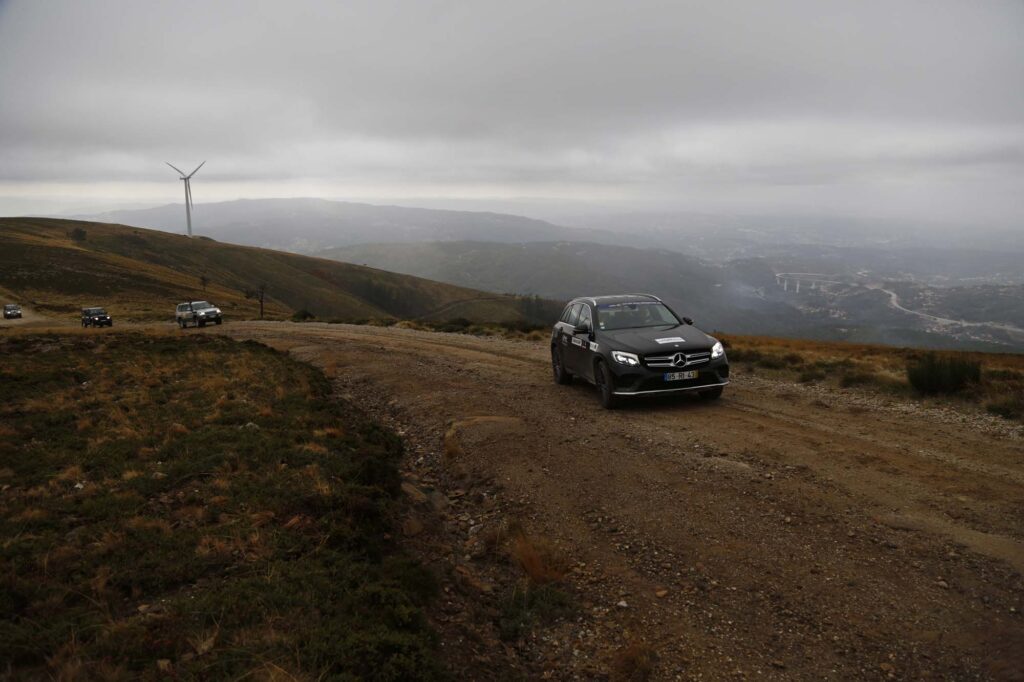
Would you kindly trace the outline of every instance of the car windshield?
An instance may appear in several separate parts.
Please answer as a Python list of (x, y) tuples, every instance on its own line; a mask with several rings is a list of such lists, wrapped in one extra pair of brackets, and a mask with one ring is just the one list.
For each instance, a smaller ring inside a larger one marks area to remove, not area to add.
[(597, 305), (598, 323), (598, 328), (602, 330), (615, 330), (633, 328), (664, 326), (669, 325), (673, 326), (681, 324), (677, 317), (662, 303), (651, 301), (601, 304)]
[(105, 315), (106, 311), (102, 308), (90, 308), (85, 311), (87, 315)]
[(192, 308), (195, 310), (208, 308), (212, 308), (213, 306), (212, 304), (206, 301), (198, 301), (192, 303)]
[(15, 304), (5, 304), (4, 309), (7, 310), (13, 310), (18, 309), (18, 306)]

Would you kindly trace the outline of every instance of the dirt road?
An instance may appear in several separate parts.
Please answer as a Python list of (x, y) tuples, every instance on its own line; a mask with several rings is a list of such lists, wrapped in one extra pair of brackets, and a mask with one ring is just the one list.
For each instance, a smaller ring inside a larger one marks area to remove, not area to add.
[[(600, 409), (592, 387), (551, 383), (546, 344), (347, 325), (237, 323), (222, 332), (269, 343), (326, 368), (341, 392), (393, 424), (409, 442), (407, 469), (414, 497), (433, 487), (444, 493), (434, 522), (426, 514), (409, 528), (410, 540), (453, 581), (437, 615), (455, 666), (468, 676), (491, 677), (488, 667), (515, 664), (524, 675), (590, 679), (643, 667), (643, 653), (653, 653), (655, 679), (828, 678), (1024, 679), (1024, 442), (1020, 428), (983, 415), (964, 415), (859, 393), (777, 381), (739, 371), (719, 402), (684, 399), (638, 402), (610, 413)], [(479, 540), (513, 517), (557, 548), (569, 570), (567, 581), (578, 605), (576, 617), (507, 646), (470, 624), (494, 614), (473, 601), (500, 605), (498, 564), (479, 550)]]

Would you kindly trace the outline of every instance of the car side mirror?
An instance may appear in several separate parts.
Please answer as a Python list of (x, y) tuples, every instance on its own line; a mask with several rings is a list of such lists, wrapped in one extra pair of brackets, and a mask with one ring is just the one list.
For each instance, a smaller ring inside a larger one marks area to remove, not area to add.
[(683, 322), (688, 325), (693, 325), (694, 323), (693, 319), (689, 317), (683, 317)]

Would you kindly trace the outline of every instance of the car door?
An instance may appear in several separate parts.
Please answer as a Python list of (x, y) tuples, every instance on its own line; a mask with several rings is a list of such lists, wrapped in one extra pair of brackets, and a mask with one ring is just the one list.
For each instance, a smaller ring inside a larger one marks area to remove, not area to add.
[(585, 330), (578, 333), (573, 333), (570, 345), (572, 349), (571, 371), (575, 374), (589, 380), (593, 380), (592, 364), (590, 360), (590, 341), (593, 331), (593, 318), (589, 305), (584, 303), (581, 307), (579, 314), (574, 323), (574, 328), (585, 328)]
[(573, 365), (574, 356), (573, 351), (574, 347), (572, 343), (574, 326), (579, 317), (582, 303), (576, 303), (571, 305), (567, 315), (559, 322), (558, 327), (559, 331), (557, 341), (561, 354), (563, 365), (571, 374), (574, 370)]

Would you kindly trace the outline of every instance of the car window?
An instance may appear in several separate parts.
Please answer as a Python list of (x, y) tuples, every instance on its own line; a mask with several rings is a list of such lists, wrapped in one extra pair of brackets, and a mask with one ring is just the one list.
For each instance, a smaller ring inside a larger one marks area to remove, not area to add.
[(570, 326), (575, 326), (580, 314), (581, 309), (583, 304), (578, 303), (573, 305), (569, 318), (567, 321)]
[(598, 305), (598, 325), (601, 330), (608, 330), (661, 326), (675, 326), (682, 323), (663, 303), (655, 302), (638, 301), (626, 303), (604, 304)]
[(571, 304), (566, 306), (560, 318), (560, 322), (568, 322), (573, 307)]
[(584, 304), (581, 310), (581, 313), (575, 326), (580, 327), (585, 327), (588, 329), (593, 329), (592, 319), (589, 306)]

